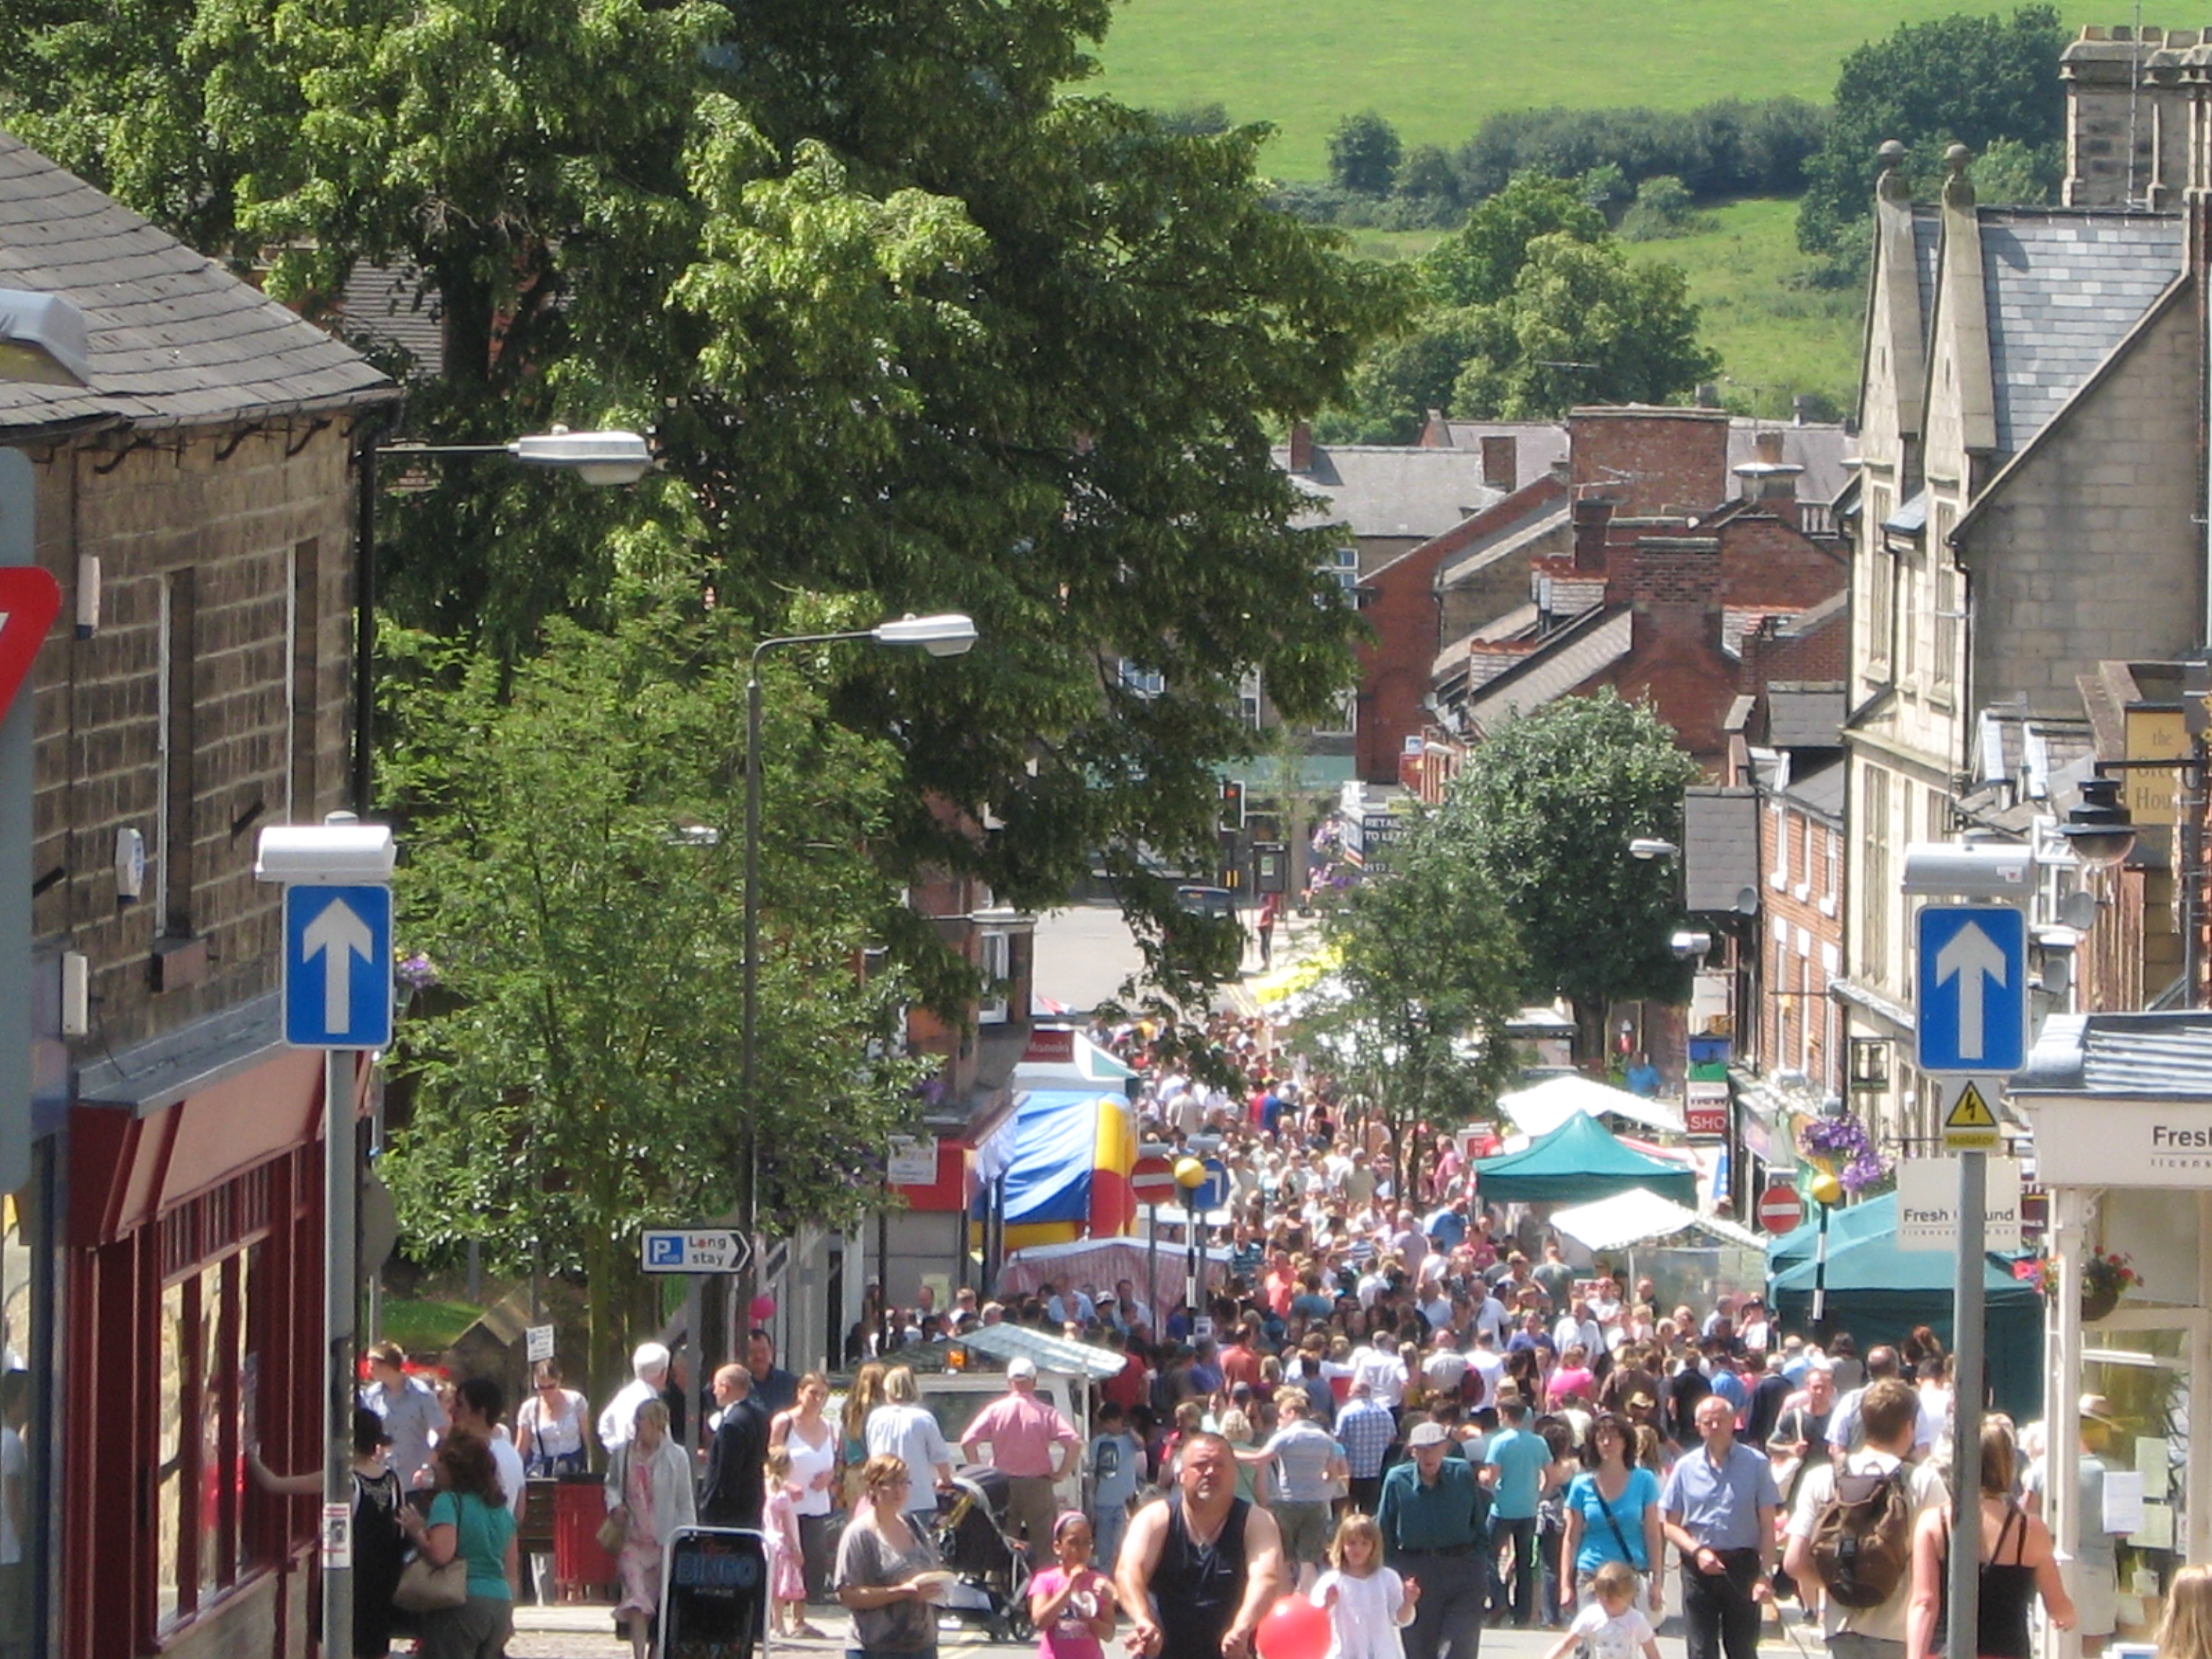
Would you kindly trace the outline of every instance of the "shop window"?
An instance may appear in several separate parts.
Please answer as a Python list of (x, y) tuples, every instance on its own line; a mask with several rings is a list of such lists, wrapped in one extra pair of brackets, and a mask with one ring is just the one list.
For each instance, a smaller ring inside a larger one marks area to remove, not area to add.
[(253, 1437), (252, 1379), (258, 1368), (249, 1345), (248, 1291), (258, 1245), (189, 1272), (163, 1289), (161, 1305), (156, 1486), (157, 1541), (156, 1606), (158, 1625), (170, 1626), (208, 1605), (234, 1583), (249, 1560), (244, 1525), (244, 1450)]

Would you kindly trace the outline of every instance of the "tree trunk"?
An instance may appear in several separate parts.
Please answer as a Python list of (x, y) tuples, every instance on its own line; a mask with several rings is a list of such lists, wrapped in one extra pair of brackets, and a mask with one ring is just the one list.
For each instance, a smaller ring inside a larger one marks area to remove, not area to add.
[(1594, 1003), (1577, 999), (1571, 1003), (1577, 1031), (1575, 1041), (1575, 1060), (1578, 1069), (1601, 1077), (1605, 1070), (1607, 1004), (1601, 1000)]

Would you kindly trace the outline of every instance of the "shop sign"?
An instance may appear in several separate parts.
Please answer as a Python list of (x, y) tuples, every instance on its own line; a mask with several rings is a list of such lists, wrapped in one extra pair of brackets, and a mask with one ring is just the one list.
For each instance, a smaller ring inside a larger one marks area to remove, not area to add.
[[(1902, 1250), (1956, 1251), (1959, 1243), (1960, 1159), (1954, 1158), (1934, 1157), (1903, 1159), (1897, 1167), (1898, 1244)], [(1984, 1243), (1987, 1250), (2015, 1254), (2022, 1249), (2022, 1189), (2021, 1162), (2015, 1158), (1985, 1158)]]
[(1729, 1085), (1725, 1083), (1692, 1079), (1686, 1084), (1686, 1130), (1692, 1139), (1726, 1139), (1729, 1128)]
[(938, 1146), (934, 1139), (895, 1136), (890, 1139), (887, 1178), (891, 1185), (933, 1185), (938, 1178)]
[(2033, 1123), (2039, 1178), (2044, 1185), (2212, 1189), (2212, 1104), (2099, 1099), (2095, 1103), (2016, 1097), (2014, 1103)]
[(1024, 1063), (1070, 1063), (1074, 1058), (1074, 1030), (1066, 1027), (1038, 1027), (1032, 1030), (1023, 1057)]

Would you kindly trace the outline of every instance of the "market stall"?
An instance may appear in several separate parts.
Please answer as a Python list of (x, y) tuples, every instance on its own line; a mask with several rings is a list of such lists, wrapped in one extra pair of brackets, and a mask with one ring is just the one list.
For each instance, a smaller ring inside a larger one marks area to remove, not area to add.
[(1477, 1194), (1484, 1203), (1581, 1204), (1639, 1188), (1682, 1205), (1695, 1205), (1698, 1182), (1694, 1170), (1684, 1164), (1647, 1155), (1626, 1146), (1592, 1117), (1578, 1112), (1523, 1148), (1479, 1161), (1474, 1166)]

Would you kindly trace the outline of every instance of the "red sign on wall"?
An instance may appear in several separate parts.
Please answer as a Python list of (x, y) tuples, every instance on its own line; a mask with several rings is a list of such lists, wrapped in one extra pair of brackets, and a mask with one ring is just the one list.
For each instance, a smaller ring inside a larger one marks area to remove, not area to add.
[(54, 577), (40, 567), (0, 567), (0, 717), (6, 714), (29, 672), (32, 662), (59, 609), (61, 593)]
[(1729, 1112), (1726, 1105), (1698, 1105), (1687, 1106), (1685, 1115), (1686, 1133), (1692, 1138), (1725, 1139), (1729, 1128)]
[(1066, 1063), (1073, 1060), (1075, 1032), (1070, 1028), (1038, 1027), (1032, 1030), (1023, 1058), (1026, 1062), (1042, 1063)]

